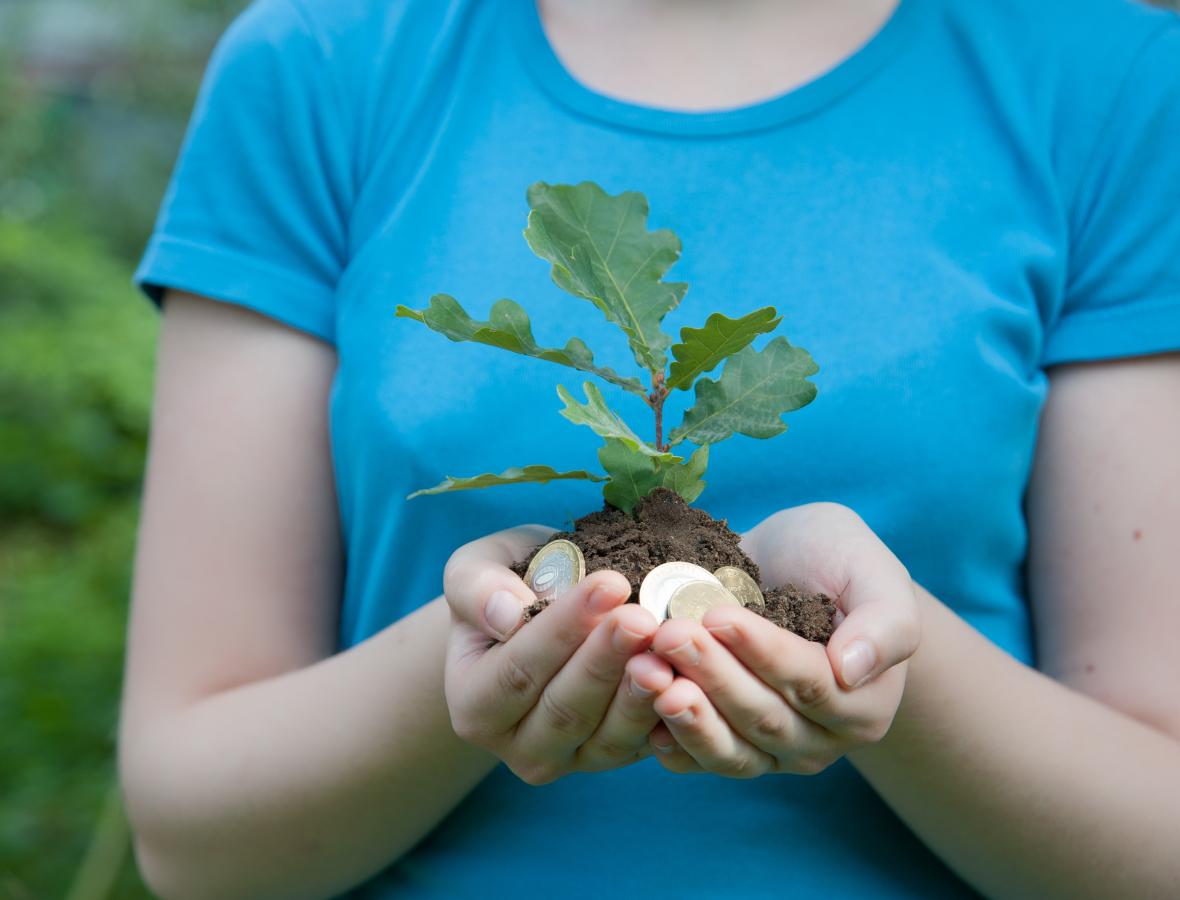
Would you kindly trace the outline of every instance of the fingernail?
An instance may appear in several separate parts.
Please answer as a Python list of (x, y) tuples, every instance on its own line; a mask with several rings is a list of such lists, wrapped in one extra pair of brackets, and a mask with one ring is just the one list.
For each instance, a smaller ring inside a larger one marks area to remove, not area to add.
[(841, 664), (842, 676), (845, 684), (852, 688), (857, 687), (867, 679), (875, 667), (877, 659), (875, 649), (866, 641), (857, 638), (844, 648), (841, 658)]
[(629, 689), (633, 696), (642, 699), (649, 699), (655, 692), (644, 688), (632, 677), (629, 682)]
[(723, 625), (706, 626), (707, 630), (713, 635), (724, 640), (734, 640), (737, 636), (737, 629), (731, 624), (721, 624)]
[(695, 721), (695, 715), (691, 708), (686, 708), (678, 714), (663, 716), (664, 720), (672, 722), (681, 725), (688, 725)]
[(612, 646), (616, 653), (629, 654), (637, 650), (645, 639), (644, 635), (632, 632), (620, 625), (615, 624), (611, 638)]
[(690, 640), (673, 649), (667, 651), (667, 655), (678, 662), (687, 665), (695, 665), (700, 662), (701, 655), (694, 642)]
[(617, 591), (605, 585), (601, 585), (594, 588), (587, 600), (587, 606), (593, 614), (601, 614), (609, 612), (619, 605), (620, 599)]
[(484, 610), (486, 622), (500, 640), (506, 639), (516, 628), (520, 621), (523, 611), (522, 603), (515, 595), (506, 590), (497, 590), (489, 597)]
[(665, 753), (669, 753), (675, 749), (675, 743), (668, 744), (660, 743), (653, 741), (653, 745), (658, 752)]

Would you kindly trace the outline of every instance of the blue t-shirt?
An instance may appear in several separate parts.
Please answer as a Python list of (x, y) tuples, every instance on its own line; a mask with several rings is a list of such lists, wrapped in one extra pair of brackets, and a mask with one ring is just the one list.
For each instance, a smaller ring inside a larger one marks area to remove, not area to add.
[[(532, 0), (259, 0), (235, 23), (214, 55), (177, 170), (137, 279), (154, 295), (167, 285), (250, 307), (335, 345), (340, 362), (331, 399), (331, 437), (348, 563), (338, 643), (351, 647), (440, 593), (443, 562), (460, 543), (523, 522), (562, 525), (602, 504), (597, 485), (569, 482), (403, 499), (444, 477), (534, 463), (597, 470), (595, 439), (557, 416), (556, 382), (577, 390), (580, 373), (442, 337), (392, 313), (398, 302), (420, 308), (435, 291), (454, 294), (478, 319), (502, 295), (522, 302), (546, 346), (579, 335), (616, 371), (634, 368), (623, 337), (587, 303), (560, 292), (522, 238), (529, 183), (595, 180), (613, 193), (634, 188), (650, 197), (652, 227), (673, 227), (685, 249), (669, 277), (692, 285), (667, 327), (699, 325), (716, 309), (734, 316), (772, 303), (785, 315), (781, 330), (820, 362), (817, 402), (789, 417), (790, 433), (767, 442), (737, 437), (714, 447), (702, 506), (742, 531), (782, 507), (824, 499), (854, 507), (928, 589), (1017, 659), (1034, 660), (1023, 576), (1028, 538), (1022, 505), (1050, 365), (1180, 348), (1180, 24), (1174, 16), (1121, 0), (905, 0), (878, 34), (850, 58), (806, 86), (753, 106), (702, 114), (656, 110), (604, 97), (574, 80), (548, 45)], [(653, 762), (530, 788), (499, 768), (421, 844), (356, 897), (961, 896), (971, 891), (918, 842), (846, 763), (815, 777), (676, 777)], [(646, 432), (645, 406), (623, 394), (617, 404)], [(688, 397), (672, 398), (672, 423)]]

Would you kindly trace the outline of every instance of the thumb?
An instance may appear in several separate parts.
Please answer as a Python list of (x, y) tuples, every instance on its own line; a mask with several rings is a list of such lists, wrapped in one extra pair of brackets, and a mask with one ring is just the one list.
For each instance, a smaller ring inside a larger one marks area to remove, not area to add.
[(521, 626), (525, 607), (536, 599), (534, 594), (508, 566), (528, 553), (529, 549), (543, 543), (553, 530), (539, 526), (525, 526), (497, 533), (464, 545), (451, 556), (444, 571), (444, 592), (454, 620), (465, 624), (498, 641), (504, 641)]
[(828, 643), (827, 650), (832, 667), (842, 685), (848, 690), (868, 682), (890, 668), (910, 658), (917, 649), (921, 634), (921, 622), (914, 585), (907, 570), (883, 544), (875, 541), (861, 544), (848, 561), (848, 580), (838, 605), (846, 612)]

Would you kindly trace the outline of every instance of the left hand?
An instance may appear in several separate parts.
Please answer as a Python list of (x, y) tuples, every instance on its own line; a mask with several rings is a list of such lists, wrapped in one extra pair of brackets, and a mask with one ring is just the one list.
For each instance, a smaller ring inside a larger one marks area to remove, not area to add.
[(707, 772), (734, 777), (754, 777), (767, 773), (816, 774), (855, 748), (876, 742), (887, 733), (902, 697), (908, 660), (918, 648), (921, 618), (909, 572), (854, 512), (836, 504), (813, 504), (782, 511), (765, 520), (743, 537), (743, 548), (761, 568), (765, 582), (827, 593), (838, 604), (837, 627), (827, 647), (790, 633), (748, 610), (728, 606), (711, 610), (700, 624), (687, 620), (668, 620), (661, 625), (651, 648), (673, 666), (678, 675), (653, 705), (662, 720), (649, 738), (661, 765), (674, 772)]

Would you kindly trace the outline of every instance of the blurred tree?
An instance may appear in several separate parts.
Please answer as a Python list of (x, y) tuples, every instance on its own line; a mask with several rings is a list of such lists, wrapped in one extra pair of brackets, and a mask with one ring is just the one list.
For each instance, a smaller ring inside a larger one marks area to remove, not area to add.
[(133, 863), (114, 781), (114, 743), (131, 559), (149, 409), (156, 316), (130, 285), (131, 267), (145, 240), (179, 142), (205, 59), (218, 33), (243, 2), (234, 0), (6, 0), (0, 4), (0, 815), (0, 898), (6, 900), (148, 898)]

